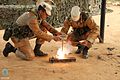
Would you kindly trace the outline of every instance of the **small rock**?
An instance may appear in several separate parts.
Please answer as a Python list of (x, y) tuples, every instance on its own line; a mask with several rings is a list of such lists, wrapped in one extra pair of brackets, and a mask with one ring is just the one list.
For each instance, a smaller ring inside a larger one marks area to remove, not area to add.
[(53, 52), (53, 50), (50, 51)]
[(113, 64), (110, 65), (113, 66)]
[(117, 55), (117, 57), (120, 57), (120, 55)]
[(107, 56), (103, 55), (99, 55), (98, 54), (97, 59), (104, 61), (107, 61), (109, 58)]
[(111, 51), (115, 49), (114, 47), (112, 48), (107, 48), (107, 50)]
[(63, 78), (61, 77), (58, 78), (63, 80)]
[(107, 25), (108, 28), (110, 25)]
[(94, 48), (94, 50), (97, 50), (99, 48)]
[(109, 55), (107, 56), (112, 55), (114, 54), (111, 53), (105, 55)]
[(55, 73), (55, 70), (53, 70), (53, 73)]
[(117, 74), (117, 72), (114, 73)]

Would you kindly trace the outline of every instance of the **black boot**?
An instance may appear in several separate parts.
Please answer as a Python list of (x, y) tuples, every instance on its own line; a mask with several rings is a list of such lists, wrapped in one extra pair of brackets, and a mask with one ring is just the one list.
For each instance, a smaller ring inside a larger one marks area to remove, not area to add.
[(78, 54), (82, 53), (81, 52), (84, 48), (84, 46), (83, 46), (79, 44), (78, 46), (77, 44), (78, 48), (75, 53)]
[(86, 46), (83, 50), (83, 58), (86, 59), (88, 58), (88, 52), (89, 48), (87, 47)]
[(35, 56), (47, 56), (49, 54), (44, 53), (40, 50), (41, 46), (41, 44), (36, 44), (34, 50)]
[(14, 52), (14, 54), (17, 49), (14, 47), (8, 42), (5, 46), (4, 51), (3, 49), (3, 54), (5, 57), (9, 57), (8, 56), (10, 52)]

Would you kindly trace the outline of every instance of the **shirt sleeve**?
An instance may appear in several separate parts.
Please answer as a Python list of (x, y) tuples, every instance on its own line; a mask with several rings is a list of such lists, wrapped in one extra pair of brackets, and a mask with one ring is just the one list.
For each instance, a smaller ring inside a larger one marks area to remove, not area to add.
[(43, 20), (41, 23), (41, 25), (45, 27), (48, 31), (54, 35), (59, 31), (55, 30), (56, 29), (52, 27), (47, 21)]
[(37, 37), (43, 39), (47, 41), (51, 41), (52, 40), (52, 36), (47, 34), (48, 33), (43, 32), (39, 27), (37, 19), (34, 14), (30, 14), (29, 16), (30, 16), (28, 23), (28, 25), (30, 28), (34, 33)]
[(65, 20), (64, 23), (64, 25), (62, 29), (61, 28), (61, 32), (67, 34), (70, 27), (70, 23), (69, 20)]
[(90, 34), (87, 39), (89, 42), (93, 43), (98, 36), (99, 34), (99, 26), (95, 23), (94, 18), (93, 20), (91, 16), (90, 19), (89, 17), (86, 21), (86, 24), (91, 30)]

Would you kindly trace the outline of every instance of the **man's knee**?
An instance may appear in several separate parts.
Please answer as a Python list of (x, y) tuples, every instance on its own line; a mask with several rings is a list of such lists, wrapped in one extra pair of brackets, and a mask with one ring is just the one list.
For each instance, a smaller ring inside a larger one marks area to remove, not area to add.
[(29, 40), (25, 39), (21, 40), (20, 40), (16, 43), (15, 44), (16, 48), (17, 46), (16, 56), (20, 58), (25, 60), (29, 60), (29, 61), (34, 59), (35, 56), (32, 48), (31, 49), (31, 44), (30, 46)]
[(25, 60), (30, 61), (34, 60), (35, 56), (32, 56), (30, 57)]
[(18, 49), (16, 52), (16, 56), (24, 60), (30, 61), (34, 59), (36, 57), (33, 55), (28, 55), (30, 56), (27, 55), (23, 52)]

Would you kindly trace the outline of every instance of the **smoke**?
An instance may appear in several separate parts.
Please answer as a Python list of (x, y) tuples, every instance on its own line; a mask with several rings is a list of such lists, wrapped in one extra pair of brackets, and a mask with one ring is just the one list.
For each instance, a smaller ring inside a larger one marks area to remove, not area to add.
[(65, 58), (66, 55), (70, 55), (68, 54), (71, 53), (72, 49), (72, 44), (71, 46), (69, 42), (68, 42), (64, 44), (62, 49), (62, 45), (58, 50), (57, 53), (57, 57), (61, 59), (64, 58)]

